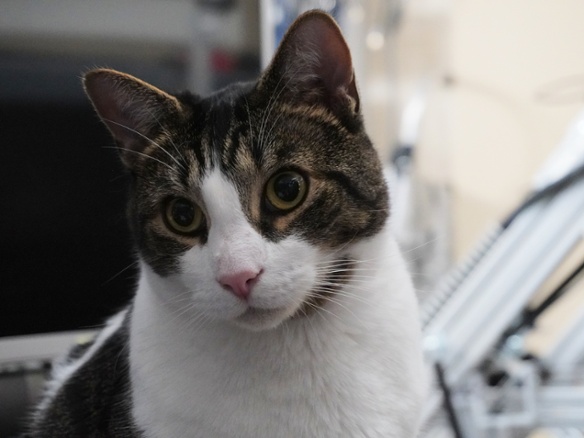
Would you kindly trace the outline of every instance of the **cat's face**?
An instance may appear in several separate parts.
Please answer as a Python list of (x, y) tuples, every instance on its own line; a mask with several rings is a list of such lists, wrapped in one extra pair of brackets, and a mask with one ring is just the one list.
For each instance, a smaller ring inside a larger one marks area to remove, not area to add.
[(354, 245), (378, 233), (385, 225), (388, 207), (387, 194), (378, 158), (363, 130), (348, 50), (333, 21), (319, 12), (302, 16), (287, 35), (270, 68), (256, 84), (235, 86), (204, 99), (189, 95), (172, 96), (127, 75), (109, 70), (91, 71), (86, 77), (86, 88), (96, 108), (122, 149), (122, 159), (135, 176), (129, 212), (141, 257), (159, 285), (165, 302), (204, 318), (227, 320), (251, 329), (272, 328), (288, 318), (299, 318), (318, 309), (348, 281), (355, 263)]

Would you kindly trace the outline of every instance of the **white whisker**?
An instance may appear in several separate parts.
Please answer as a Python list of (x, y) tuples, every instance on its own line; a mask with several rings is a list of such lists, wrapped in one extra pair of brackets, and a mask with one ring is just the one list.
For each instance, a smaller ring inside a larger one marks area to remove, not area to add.
[(106, 285), (128, 270), (140, 264), (139, 260), (135, 260), (115, 274), (102, 284), (102, 286)]
[[(103, 119), (108, 122), (116, 125), (136, 134), (161, 150), (173, 160), (180, 168), (185, 169), (182, 163), (179, 162), (178, 159), (171, 154), (164, 148), (159, 144), (145, 135), (134, 129), (109, 119)], [(128, 149), (123, 149), (124, 151), (128, 151)], [(155, 160), (161, 163), (163, 163), (159, 160)], [(136, 151), (130, 150), (133, 152), (138, 152)], [(150, 156), (145, 154), (141, 155)], [(169, 165), (168, 167), (172, 169)]]
[(117, 146), (106, 146), (103, 148), (108, 149), (115, 149), (121, 151), (133, 153), (152, 160), (155, 161), (171, 170), (172, 171), (174, 171), (173, 167), (166, 163), (147, 154), (146, 154), (136, 151), (129, 149), (122, 148)]

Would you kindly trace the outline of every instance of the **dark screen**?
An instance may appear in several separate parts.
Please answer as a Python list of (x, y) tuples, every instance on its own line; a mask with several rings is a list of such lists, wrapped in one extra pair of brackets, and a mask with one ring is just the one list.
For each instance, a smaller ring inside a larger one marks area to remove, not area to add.
[(20, 105), (12, 103), (0, 107), (0, 336), (17, 335), (87, 328), (97, 325), (127, 302), (134, 288), (136, 273), (125, 213), (127, 178), (108, 133), (93, 111), (89, 103), (63, 106), (56, 103), (40, 105)]

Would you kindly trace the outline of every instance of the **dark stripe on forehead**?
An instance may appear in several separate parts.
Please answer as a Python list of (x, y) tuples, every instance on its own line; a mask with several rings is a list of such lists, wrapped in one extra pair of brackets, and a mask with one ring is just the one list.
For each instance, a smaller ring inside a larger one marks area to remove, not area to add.
[(224, 145), (226, 149), (223, 151), (222, 158), (222, 164), (225, 168), (230, 169), (234, 169), (238, 163), (236, 162), (238, 153), (241, 146), (240, 143), (240, 137), (243, 131), (242, 127), (233, 127), (229, 135), (229, 141)]
[(207, 167), (207, 161), (205, 152), (206, 146), (202, 143), (204, 142), (198, 142), (198, 144), (194, 144), (192, 148), (193, 152), (194, 150), (195, 157), (201, 170), (201, 171)]
[(211, 162), (209, 167), (214, 167), (215, 163), (215, 158), (218, 158), (219, 163), (223, 164), (226, 146), (230, 144), (229, 138), (233, 116), (233, 108), (230, 103), (222, 102), (215, 102), (211, 107), (208, 116), (208, 128), (205, 135), (210, 151)]

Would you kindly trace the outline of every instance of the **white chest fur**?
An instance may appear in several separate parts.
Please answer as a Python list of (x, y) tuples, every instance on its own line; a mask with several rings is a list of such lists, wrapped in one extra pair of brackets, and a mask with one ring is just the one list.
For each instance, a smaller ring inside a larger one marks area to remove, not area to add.
[(385, 257), (368, 264), (378, 272), (353, 286), (349, 285), (321, 310), (307, 317), (290, 320), (273, 329), (255, 332), (240, 328), (228, 322), (199, 321), (186, 327), (181, 316), (160, 302), (159, 290), (166, 282), (144, 267), (133, 313), (131, 333), (131, 368), (135, 420), (148, 437), (231, 437), (246, 438), (301, 437), (414, 437), (417, 431), (419, 410), (425, 387), (422, 369), (415, 297), (392, 238), (384, 234), (376, 236), (375, 246), (385, 251)]

